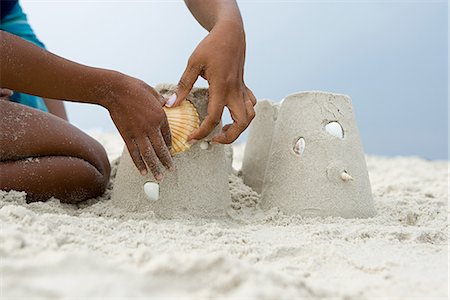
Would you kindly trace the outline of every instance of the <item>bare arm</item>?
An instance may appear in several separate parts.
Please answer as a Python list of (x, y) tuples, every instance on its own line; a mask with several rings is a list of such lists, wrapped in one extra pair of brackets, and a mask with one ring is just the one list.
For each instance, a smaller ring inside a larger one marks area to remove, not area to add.
[(9, 89), (43, 97), (55, 99), (62, 99), (80, 102), (105, 105), (106, 90), (100, 87), (112, 86), (119, 76), (117, 73), (107, 70), (99, 69), (86, 66), (64, 59), (4, 31), (0, 31), (0, 71), (1, 75), (0, 84), (3, 88)]
[(185, 0), (186, 5), (192, 14), (196, 19), (207, 31), (211, 31), (215, 24), (220, 21), (229, 21), (235, 23), (238, 28), (239, 26), (243, 32), (243, 25), (242, 20), (239, 9), (236, 2), (233, 0), (215, 0), (211, 1), (197, 0)]
[(6, 32), (0, 30), (0, 87), (52, 99), (60, 99), (101, 105), (108, 109), (113, 120), (124, 140), (135, 164), (142, 174), (146, 174), (149, 169), (158, 181), (162, 179), (162, 172), (156, 160), (160, 160), (163, 165), (169, 168), (173, 165), (168, 148), (171, 144), (170, 130), (163, 109), (162, 97), (152, 88), (143, 82), (129, 76), (113, 71), (85, 66), (65, 59), (40, 48), (33, 44)]
[(201, 76), (209, 82), (209, 95), (208, 114), (198, 130), (192, 133), (189, 138), (195, 140), (204, 138), (211, 132), (220, 121), (224, 108), (228, 107), (234, 123), (223, 126), (222, 132), (215, 136), (211, 141), (221, 143), (232, 143), (245, 130), (255, 115), (253, 107), (256, 103), (256, 98), (244, 82), (244, 70), (246, 43), (242, 19), (236, 1), (232, 0), (185, 0), (186, 4), (193, 15), (197, 20), (209, 33), (200, 43), (189, 58), (188, 64), (178, 84), (176, 95), (169, 99), (167, 105), (177, 105), (186, 98), (198, 77)]

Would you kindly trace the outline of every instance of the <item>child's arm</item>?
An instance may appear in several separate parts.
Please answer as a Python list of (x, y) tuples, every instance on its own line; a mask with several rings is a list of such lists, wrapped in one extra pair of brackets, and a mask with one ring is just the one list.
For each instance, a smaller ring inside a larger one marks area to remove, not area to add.
[[(208, 1), (200, 0), (185, 0), (190, 11), (197, 20), (209, 33), (205, 39), (199, 44), (190, 57), (187, 68), (179, 81), (175, 104), (178, 105), (187, 95), (200, 75), (209, 82), (209, 96), (208, 115), (198, 130), (191, 134), (190, 139), (201, 139), (208, 135), (220, 121), (225, 106), (230, 110), (233, 120), (233, 124), (225, 125), (221, 133), (213, 138), (213, 142), (226, 143), (231, 143), (245, 130), (255, 115), (253, 107), (256, 103), (254, 95), (246, 86), (244, 82), (244, 69), (246, 42), (242, 19), (235, 0), (212, 0)], [(172, 99), (168, 101), (170, 105)]]
[(170, 131), (165, 114), (162, 109), (163, 103), (162, 97), (152, 88), (143, 82), (129, 76), (113, 71), (85, 66), (65, 59), (40, 48), (20, 38), (0, 30), (0, 87), (43, 97), (96, 104), (103, 106), (108, 109), (113, 120), (124, 140), (136, 166), (142, 174), (146, 174), (148, 167), (158, 181), (162, 178), (162, 171), (158, 164), (158, 158), (166, 168), (172, 167), (172, 160), (168, 148), (171, 144)]

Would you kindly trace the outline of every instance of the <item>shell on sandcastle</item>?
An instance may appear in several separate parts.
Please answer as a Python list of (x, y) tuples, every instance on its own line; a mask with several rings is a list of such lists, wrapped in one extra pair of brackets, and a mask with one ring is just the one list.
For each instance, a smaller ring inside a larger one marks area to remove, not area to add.
[[(224, 145), (207, 143), (211, 137), (220, 132), (222, 125), (218, 124), (210, 134), (203, 140), (191, 145), (189, 150), (174, 155), (173, 160), (176, 167), (172, 172), (165, 172), (163, 181), (157, 181), (151, 173), (142, 176), (134, 164), (126, 146), (124, 148), (117, 171), (112, 194), (111, 201), (114, 206), (129, 212), (137, 212), (141, 213), (152, 212), (157, 216), (163, 218), (176, 218), (187, 215), (208, 218), (225, 217), (231, 201), (230, 192), (228, 184), (228, 166), (224, 150)], [(170, 123), (171, 134), (175, 136), (174, 141), (178, 141), (179, 127), (190, 132), (199, 126), (198, 116), (201, 121), (207, 116), (208, 96), (208, 89), (194, 87), (187, 97), (187, 101), (182, 102), (180, 107), (164, 108)], [(165, 98), (173, 94), (177, 87), (176, 85), (162, 84), (155, 87), (156, 91)], [(185, 142), (180, 144), (174, 144), (174, 153), (190, 146)], [(191, 111), (186, 118), (185, 110)], [(195, 118), (192, 125), (191, 119), (193, 114)], [(183, 138), (187, 139), (186, 132)], [(196, 111), (192, 110), (192, 104)]]
[(334, 216), (348, 218), (360, 218), (371, 217), (376, 214), (363, 150), (350, 97), (343, 95), (316, 91), (295, 93), (286, 97), (281, 105), (268, 101), (258, 101), (255, 107), (256, 116), (251, 126), (243, 161), (242, 173), (245, 183), (261, 194), (261, 208), (268, 209), (276, 207), (286, 214), (298, 214), (304, 216)]
[(172, 155), (185, 151), (190, 148), (190, 144), (187, 141), (189, 135), (198, 128), (199, 128), (200, 122), (199, 116), (197, 111), (193, 104), (189, 101), (185, 99), (179, 106), (173, 107), (163, 107), (167, 117), (172, 137), (172, 146), (170, 151)]

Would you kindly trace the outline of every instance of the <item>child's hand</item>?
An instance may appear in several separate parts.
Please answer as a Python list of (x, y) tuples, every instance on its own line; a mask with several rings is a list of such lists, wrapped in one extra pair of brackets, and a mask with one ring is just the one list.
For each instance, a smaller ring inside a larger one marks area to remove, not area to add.
[[(197, 130), (190, 135), (189, 139), (199, 140), (207, 136), (216, 126), (220, 122), (224, 107), (227, 105), (234, 123), (224, 126), (221, 133), (213, 137), (212, 141), (220, 143), (233, 143), (247, 127), (255, 115), (253, 107), (256, 103), (256, 99), (252, 92), (245, 85), (243, 78), (245, 55), (245, 35), (241, 25), (232, 22), (218, 22), (203, 41), (197, 47), (188, 61), (188, 65), (179, 82), (174, 105), (177, 105), (186, 98), (198, 77), (201, 76), (209, 82), (209, 94), (208, 115)], [(169, 105), (173, 99), (168, 99)]]
[(158, 94), (154, 89), (142, 81), (129, 77), (119, 78), (119, 84), (112, 91), (110, 100), (106, 100), (104, 105), (109, 111), (114, 122), (125, 142), (132, 159), (142, 175), (147, 174), (147, 168), (150, 169), (156, 180), (160, 181), (163, 177), (161, 168), (158, 162), (158, 160), (168, 169), (172, 168), (173, 164), (169, 149), (171, 145), (171, 135), (167, 119), (162, 107), (164, 103), (163, 97)]
[[(1, 84), (4, 88), (53, 99), (60, 99), (101, 105), (108, 109), (113, 120), (124, 140), (131, 156), (136, 166), (143, 175), (147, 174), (149, 168), (156, 180), (162, 180), (162, 171), (158, 161), (168, 168), (172, 167), (172, 160), (168, 148), (171, 144), (171, 136), (166, 116), (162, 108), (164, 104), (160, 95), (152, 88), (140, 80), (113, 71), (85, 66), (62, 58), (16, 36), (0, 30), (0, 72), (2, 76)], [(0, 94), (8, 96), (12, 93), (3, 89)]]

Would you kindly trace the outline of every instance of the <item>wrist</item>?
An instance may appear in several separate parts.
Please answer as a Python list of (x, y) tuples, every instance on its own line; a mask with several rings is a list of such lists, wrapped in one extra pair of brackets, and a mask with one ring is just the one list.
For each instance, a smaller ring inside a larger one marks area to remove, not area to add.
[(120, 96), (127, 88), (129, 80), (129, 76), (116, 71), (106, 70), (104, 74), (99, 74), (101, 80), (98, 85), (94, 89), (94, 93), (95, 101), (100, 105), (108, 109), (116, 103), (123, 97)]
[(225, 20), (216, 23), (211, 33), (215, 32), (215, 35), (220, 36), (222, 40), (226, 43), (239, 44), (246, 43), (246, 38), (244, 29), (242, 25), (233, 21)]
[(214, 25), (211, 31), (218, 28), (222, 28), (228, 31), (235, 33), (241, 34), (245, 37), (245, 33), (243, 24), (241, 19), (232, 19), (226, 18), (224, 17), (217, 20), (217, 21)]

